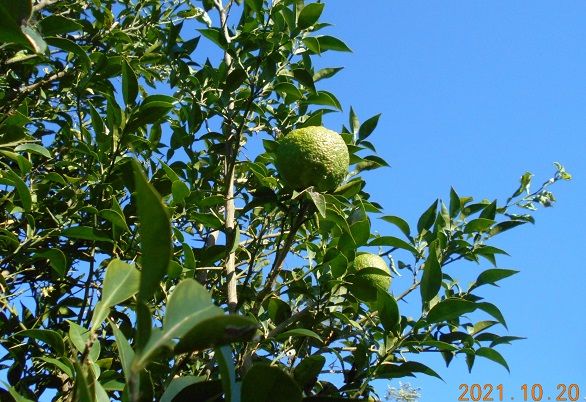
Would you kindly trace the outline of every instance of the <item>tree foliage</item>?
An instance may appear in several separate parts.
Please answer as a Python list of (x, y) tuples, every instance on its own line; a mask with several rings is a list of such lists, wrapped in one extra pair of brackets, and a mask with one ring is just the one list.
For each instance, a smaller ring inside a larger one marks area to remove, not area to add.
[[(340, 67), (315, 68), (314, 58), (351, 50), (343, 41), (329, 34), (320, 18), (325, 4), (294, 0), (139, 0), (39, 0), (0, 0), (0, 56), (0, 283), (3, 398), (24, 401), (48, 398), (65, 401), (177, 401), (188, 400), (265, 401), (293, 401), (350, 400), (374, 395), (372, 381), (424, 374), (439, 377), (433, 369), (417, 361), (418, 353), (440, 352), (447, 364), (457, 355), (464, 356), (470, 370), (479, 356), (509, 367), (495, 347), (519, 338), (501, 333), (506, 323), (498, 307), (482, 298), (482, 289), (517, 272), (498, 268), (497, 256), (507, 252), (491, 245), (491, 240), (502, 232), (534, 220), (526, 212), (555, 201), (548, 185), (571, 177), (559, 164), (554, 177), (530, 193), (531, 174), (523, 175), (518, 190), (504, 202), (471, 199), (451, 190), (448, 201), (435, 200), (413, 226), (401, 217), (384, 214), (383, 207), (366, 193), (363, 172), (387, 166), (369, 139), (379, 121), (379, 114), (361, 123), (351, 108), (348, 125), (339, 130), (349, 149), (351, 167), (345, 182), (333, 192), (287, 190), (274, 169), (274, 154), (279, 138), (295, 128), (322, 125), (323, 115), (343, 109), (333, 93), (320, 89), (322, 82), (342, 71)], [(391, 289), (376, 288), (360, 278), (375, 269), (353, 270), (353, 261), (359, 251), (377, 252), (390, 262), (394, 277)], [(459, 283), (454, 266), (471, 261), (484, 268), (470, 287)], [(401, 313), (406, 299), (421, 308), (415, 318)], [(371, 229), (372, 219), (380, 220), (384, 234)]]

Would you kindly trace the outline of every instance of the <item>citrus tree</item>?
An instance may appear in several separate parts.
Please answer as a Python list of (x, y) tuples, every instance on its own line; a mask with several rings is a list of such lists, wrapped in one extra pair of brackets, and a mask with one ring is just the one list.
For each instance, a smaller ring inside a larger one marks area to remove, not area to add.
[[(320, 21), (324, 3), (299, 0), (58, 0), (0, 0), (0, 316), (2, 400), (109, 401), (334, 401), (375, 397), (373, 381), (423, 374), (439, 377), (433, 369), (417, 361), (420, 353), (441, 353), (447, 363), (462, 354), (471, 370), (478, 356), (508, 367), (497, 346), (518, 339), (505, 333), (506, 322), (497, 306), (482, 298), (482, 289), (517, 272), (498, 268), (497, 256), (507, 252), (490, 244), (499, 233), (534, 220), (527, 212), (554, 203), (548, 186), (571, 176), (558, 164), (554, 176), (534, 192), (528, 191), (532, 176), (527, 172), (509, 200), (475, 200), (451, 190), (445, 201), (435, 200), (413, 223), (389, 213), (365, 191), (363, 172), (388, 166), (368, 139), (377, 126), (378, 114), (362, 122), (350, 108), (348, 124), (334, 131), (323, 128), (323, 115), (343, 110), (335, 95), (319, 87), (342, 68), (314, 68), (314, 57), (350, 49)], [(477, 279), (470, 285), (460, 284), (450, 268), (468, 262), (476, 263)], [(407, 299), (420, 312), (412, 318), (401, 311)]]

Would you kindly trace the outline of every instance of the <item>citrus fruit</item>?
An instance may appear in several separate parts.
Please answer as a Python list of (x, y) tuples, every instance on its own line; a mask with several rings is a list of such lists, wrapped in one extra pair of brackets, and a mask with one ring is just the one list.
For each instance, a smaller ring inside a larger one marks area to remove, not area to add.
[(385, 260), (378, 255), (369, 253), (365, 253), (357, 255), (354, 261), (354, 268), (357, 273), (363, 269), (369, 269), (370, 272), (374, 269), (379, 269), (384, 272), (379, 273), (371, 272), (359, 275), (357, 283), (358, 285), (363, 284), (367, 286), (359, 286), (354, 289), (354, 294), (361, 299), (369, 301), (371, 300), (375, 300), (377, 295), (373, 288), (379, 289), (387, 291), (391, 283), (390, 270)]
[(296, 190), (300, 190), (313, 186), (319, 191), (325, 192), (335, 190), (346, 176), (349, 164), (349, 156), (348, 149), (343, 139), (338, 133), (321, 126), (311, 126), (291, 131), (280, 140), (275, 152), (276, 156), (275, 164), (280, 176), (284, 181), (286, 185)]

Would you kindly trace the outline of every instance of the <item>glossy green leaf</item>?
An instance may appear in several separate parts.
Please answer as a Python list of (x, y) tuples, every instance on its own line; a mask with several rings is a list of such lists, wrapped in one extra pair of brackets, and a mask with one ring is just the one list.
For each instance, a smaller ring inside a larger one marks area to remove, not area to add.
[(316, 37), (319, 43), (321, 51), (325, 51), (330, 50), (344, 52), (351, 52), (351, 50), (344, 42), (339, 39), (332, 36), (325, 35), (327, 36), (320, 36)]
[(421, 216), (418, 221), (417, 228), (420, 234), (423, 230), (429, 230), (435, 221), (437, 211), (437, 207), (439, 202), (437, 199)]
[(93, 314), (91, 326), (93, 331), (100, 326), (107, 316), (110, 308), (124, 301), (133, 296), (138, 292), (140, 279), (140, 272), (133, 266), (118, 259), (114, 259), (107, 265), (100, 302), (97, 304)]
[(495, 285), (495, 283), (505, 278), (509, 277), (518, 273), (520, 271), (505, 269), (490, 269), (486, 270), (479, 275), (476, 280), (470, 288), (471, 290), (483, 285), (490, 284)]
[(46, 39), (47, 43), (51, 46), (55, 47), (70, 53), (76, 56), (80, 60), (81, 64), (85, 69), (89, 69), (91, 65), (91, 62), (89, 57), (84, 49), (76, 43), (68, 39), (57, 37), (51, 37)]
[(299, 14), (297, 23), (297, 27), (301, 30), (307, 29), (316, 23), (319, 19), (323, 11), (324, 5), (323, 3), (310, 3), (303, 8)]
[(331, 78), (339, 72), (343, 70), (343, 67), (336, 67), (334, 68), (324, 68), (317, 71), (313, 76), (313, 82), (317, 82), (323, 79)]
[(51, 347), (58, 355), (62, 356), (65, 352), (65, 346), (63, 338), (59, 332), (51, 330), (35, 329), (30, 329), (16, 333), (15, 336), (20, 337), (27, 337), (32, 338), (45, 343)]
[(441, 287), (442, 275), (441, 267), (438, 260), (434, 242), (429, 247), (429, 255), (425, 262), (423, 273), (420, 286), (420, 291), (423, 304), (426, 304), (437, 295)]
[(467, 223), (464, 229), (464, 233), (481, 233), (485, 232), (494, 224), (493, 220), (482, 218), (474, 219)]
[(485, 347), (482, 347), (476, 350), (476, 356), (481, 356), (493, 361), (503, 366), (509, 373), (510, 371), (509, 367), (506, 361), (500, 353), (493, 349)]
[(138, 216), (140, 224), (139, 229), (142, 255), (141, 262), (142, 267), (139, 294), (139, 298), (146, 302), (153, 296), (167, 270), (171, 255), (171, 227), (167, 211), (161, 200), (160, 196), (146, 178), (138, 162), (133, 161), (133, 167), (137, 202)]
[(507, 329), (507, 325), (503, 315), (498, 307), (491, 303), (485, 302), (481, 302), (483, 303), (476, 303), (477, 308), (484, 311), (489, 314), (496, 319)]
[(123, 60), (121, 65), (122, 81), (122, 93), (124, 101), (127, 106), (134, 104), (138, 95), (138, 82), (136, 74), (132, 68), (126, 60)]
[(27, 152), (43, 156), (47, 158), (51, 158), (51, 154), (48, 149), (39, 144), (33, 143), (26, 143), (17, 146), (14, 149), (15, 152)]
[(401, 316), (399, 312), (399, 308), (395, 298), (386, 292), (379, 291), (377, 297), (377, 308), (379, 313), (379, 317), (384, 328), (388, 332), (394, 333), (398, 333), (400, 328)]
[(99, 215), (110, 222), (115, 226), (127, 232), (131, 232), (127, 224), (124, 216), (117, 211), (110, 209), (104, 209), (99, 212)]
[(302, 395), (301, 391), (293, 379), (281, 370), (276, 367), (262, 364), (255, 364), (247, 373), (243, 380), (242, 387), (242, 402), (271, 402), (275, 401), (275, 396), (279, 395), (279, 402), (302, 402)]
[(507, 221), (501, 222), (492, 227), (489, 233), (490, 236), (494, 236), (503, 232), (524, 224), (528, 222), (523, 221), (519, 221), (511, 220), (512, 221)]
[(367, 245), (372, 246), (387, 246), (402, 249), (411, 252), (414, 256), (418, 256), (418, 250), (412, 245), (401, 239), (391, 236), (382, 236), (374, 239)]
[(312, 75), (305, 69), (298, 68), (293, 70), (293, 74), (295, 79), (304, 86), (313, 92), (315, 91), (315, 86)]
[(68, 267), (67, 259), (65, 255), (61, 250), (57, 249), (49, 249), (42, 252), (38, 253), (33, 256), (33, 259), (45, 259), (49, 261), (49, 265), (54, 269), (57, 274), (62, 277), (66, 275)]
[(427, 315), (426, 320), (429, 323), (443, 322), (458, 318), (467, 313), (473, 312), (477, 309), (477, 305), (474, 303), (466, 300), (455, 298), (448, 298), (438, 303), (431, 309)]
[(360, 127), (358, 131), (358, 137), (359, 141), (362, 141), (369, 137), (375, 129), (377, 127), (381, 114), (378, 114), (366, 120)]
[(403, 219), (397, 216), (384, 216), (380, 218), (385, 221), (395, 225), (396, 226), (408, 237), (410, 237), (410, 228), (408, 223)]
[(205, 288), (193, 279), (186, 279), (178, 284), (169, 298), (163, 322), (162, 330), (158, 332), (153, 331), (149, 340), (140, 354), (137, 359), (136, 365), (142, 368), (152, 357), (162, 347), (173, 348), (173, 339), (180, 339), (187, 334), (195, 327), (202, 322), (210, 318), (223, 315), (223, 311), (212, 303), (211, 296)]
[(29, 26), (22, 25), (21, 30), (24, 36), (25, 36), (35, 52), (39, 54), (43, 54), (47, 51), (48, 47), (47, 43), (45, 41), (42, 37), (37, 30)]

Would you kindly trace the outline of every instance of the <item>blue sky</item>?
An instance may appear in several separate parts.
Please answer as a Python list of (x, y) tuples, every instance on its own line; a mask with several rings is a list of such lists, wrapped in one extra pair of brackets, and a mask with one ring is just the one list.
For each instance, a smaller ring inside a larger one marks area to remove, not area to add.
[[(440, 356), (430, 356), (423, 360), (443, 376), (445, 383), (433, 378), (407, 379), (411, 384), (422, 388), (422, 402), (456, 401), (460, 395), (459, 384), (503, 384), (505, 400), (523, 400), (522, 384), (542, 384), (544, 400), (554, 400), (561, 391), (556, 385), (577, 383), (581, 388), (581, 401), (586, 398), (586, 326), (583, 313), (584, 265), (582, 257), (586, 236), (583, 229), (586, 167), (585, 153), (586, 103), (586, 2), (444, 1), (439, 2), (403, 1), (383, 1), (363, 2), (327, 1), (323, 20), (334, 24), (327, 32), (343, 39), (353, 50), (353, 54), (327, 53), (317, 62), (320, 66), (345, 66), (344, 71), (321, 86), (339, 96), (345, 112), (327, 116), (326, 124), (335, 129), (347, 121), (348, 107), (353, 106), (362, 121), (377, 113), (384, 113), (372, 140), (392, 167), (369, 175), (367, 189), (384, 206), (388, 214), (399, 215), (413, 223), (436, 197), (447, 199), (451, 185), (462, 195), (503, 200), (517, 187), (519, 177), (526, 171), (534, 172), (536, 186), (553, 175), (553, 161), (559, 161), (574, 175), (573, 181), (560, 183), (553, 188), (558, 201), (555, 207), (536, 212), (537, 225), (526, 225), (502, 235), (494, 244), (506, 249), (512, 257), (501, 258), (499, 267), (517, 269), (522, 273), (501, 282), (501, 288), (483, 288), (482, 295), (501, 308), (508, 323), (510, 334), (529, 338), (498, 349), (508, 361), (511, 373), (491, 361), (478, 358), (470, 375), (462, 358), (455, 360), (447, 370)], [(478, 274), (488, 263), (477, 267), (468, 265), (460, 270)], [(381, 395), (388, 383), (380, 382)], [(458, 277), (458, 266), (450, 271)]]

